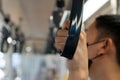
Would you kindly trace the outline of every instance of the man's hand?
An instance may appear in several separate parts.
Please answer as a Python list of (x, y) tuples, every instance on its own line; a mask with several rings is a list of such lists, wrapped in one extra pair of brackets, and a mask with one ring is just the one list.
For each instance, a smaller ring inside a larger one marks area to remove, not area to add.
[(58, 30), (55, 40), (55, 45), (58, 51), (58, 52), (63, 51), (65, 44), (65, 43), (67, 39), (69, 26), (70, 23), (68, 19), (65, 23), (64, 27), (61, 28), (63, 29)]
[[(69, 75), (69, 80), (87, 80), (88, 78), (88, 55), (86, 43), (86, 35), (84, 31), (81, 31), (78, 43), (78, 45), (75, 52), (74, 56), (72, 60), (68, 60)], [(67, 20), (63, 28), (57, 32), (57, 35), (55, 39), (56, 47), (58, 51), (63, 51), (67, 38), (68, 32), (70, 22), (71, 21)]]
[(81, 31), (79, 40), (78, 45), (76, 49), (76, 51), (72, 60), (68, 60), (68, 66), (70, 74), (69, 75), (69, 80), (88, 80), (88, 55), (86, 43), (86, 35), (84, 31)]

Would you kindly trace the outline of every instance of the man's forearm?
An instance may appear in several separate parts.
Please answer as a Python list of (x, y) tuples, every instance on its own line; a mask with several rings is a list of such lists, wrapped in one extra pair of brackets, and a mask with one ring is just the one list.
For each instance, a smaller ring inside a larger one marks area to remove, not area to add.
[(68, 80), (88, 80), (88, 71), (83, 71), (77, 70), (75, 71), (69, 71), (69, 76)]

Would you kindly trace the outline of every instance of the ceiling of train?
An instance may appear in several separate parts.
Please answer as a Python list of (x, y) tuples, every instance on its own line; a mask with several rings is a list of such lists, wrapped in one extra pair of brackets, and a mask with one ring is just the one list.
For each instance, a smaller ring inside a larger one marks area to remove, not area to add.
[[(48, 33), (49, 27), (49, 18), (52, 12), (55, 8), (55, 0), (3, 0), (3, 9), (6, 14), (10, 14), (11, 15), (11, 19), (17, 24), (19, 24), (19, 18), (22, 17), (23, 19), (21, 28), (22, 30), (25, 34), (28, 40), (29, 39), (46, 39)], [(65, 1), (68, 3), (68, 0)]]

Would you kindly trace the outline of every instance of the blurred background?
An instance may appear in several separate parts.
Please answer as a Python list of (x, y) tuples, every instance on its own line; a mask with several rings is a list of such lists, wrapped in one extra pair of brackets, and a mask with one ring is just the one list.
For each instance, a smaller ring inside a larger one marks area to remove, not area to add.
[[(56, 49), (55, 47), (54, 40), (57, 30), (62, 27), (66, 19), (69, 15), (71, 8), (72, 4), (72, 0), (0, 0), (0, 80), (67, 80), (68, 74), (69, 73), (67, 69), (66, 60), (65, 58), (59, 56), (59, 54)], [(83, 23), (83, 28), (86, 27), (92, 23), (97, 16), (104, 14), (119, 14), (120, 12), (120, 0), (84, 0)]]

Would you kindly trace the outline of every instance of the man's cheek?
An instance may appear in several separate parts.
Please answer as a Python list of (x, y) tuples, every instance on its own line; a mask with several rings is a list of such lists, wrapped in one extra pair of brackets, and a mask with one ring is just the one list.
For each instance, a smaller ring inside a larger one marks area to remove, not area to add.
[(88, 58), (91, 59), (96, 56), (96, 50), (91, 47), (92, 48), (88, 48)]

